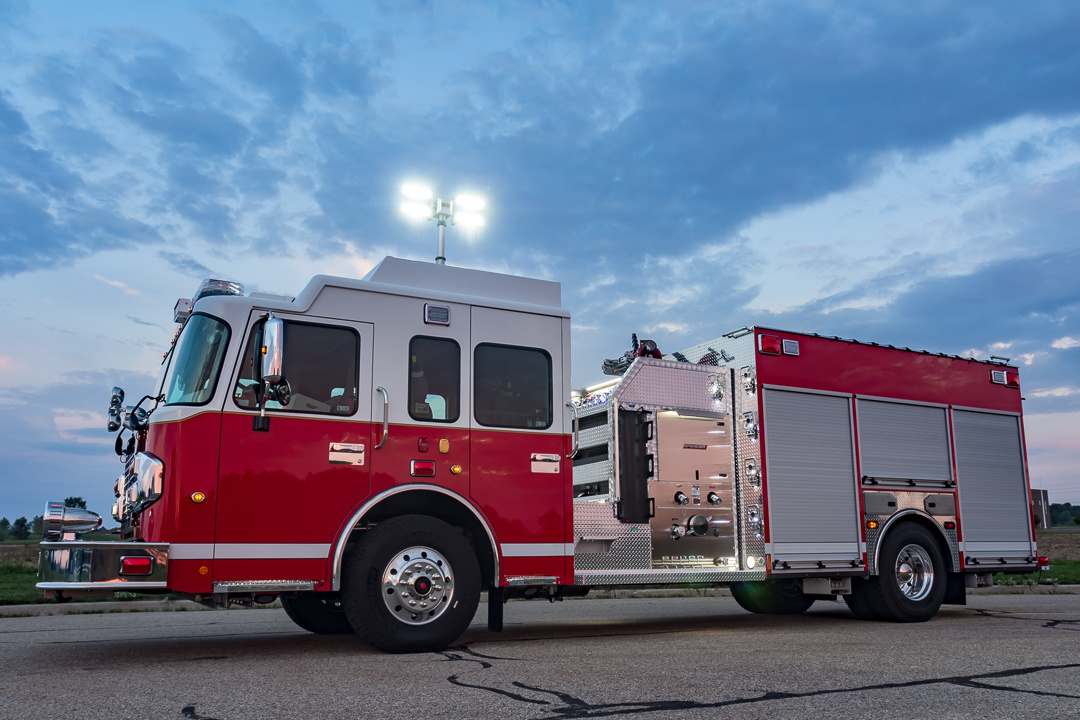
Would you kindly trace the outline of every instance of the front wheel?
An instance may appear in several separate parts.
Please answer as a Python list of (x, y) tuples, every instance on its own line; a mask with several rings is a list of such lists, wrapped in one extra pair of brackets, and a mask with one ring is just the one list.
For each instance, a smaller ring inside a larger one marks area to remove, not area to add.
[(814, 602), (814, 598), (803, 594), (801, 580), (789, 578), (785, 579), (771, 579), (763, 581), (751, 581), (730, 583), (729, 588), (734, 598), (739, 605), (750, 612), (764, 614), (794, 615), (804, 613)]
[(896, 528), (885, 537), (879, 555), (879, 575), (867, 580), (863, 588), (867, 601), (878, 618), (896, 622), (923, 622), (934, 616), (943, 602), (946, 590), (946, 569), (944, 557), (934, 537), (923, 527), (913, 524), (904, 524)]
[(446, 648), (465, 631), (475, 615), (480, 595), (480, 570), (475, 553), (470, 543), (449, 524), (429, 516), (407, 515), (382, 522), (367, 532), (345, 561), (342, 595), (346, 616), (356, 632), (375, 648), (396, 653), (439, 651)]
[(353, 633), (353, 628), (349, 624), (339, 599), (312, 592), (281, 596), (282, 606), (289, 617), (300, 627), (313, 633), (328, 635)]

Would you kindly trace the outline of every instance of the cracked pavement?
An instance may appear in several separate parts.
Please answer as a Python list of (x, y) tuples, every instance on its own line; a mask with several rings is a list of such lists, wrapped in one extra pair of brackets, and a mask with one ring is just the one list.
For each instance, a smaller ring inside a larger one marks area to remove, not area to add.
[(857, 621), (842, 603), (820, 602), (802, 617), (755, 616), (742, 611), (730, 598), (696, 597), (509, 603), (506, 608), (506, 632), (494, 635), (485, 629), (485, 604), (459, 644), (440, 653), (394, 656), (377, 653), (352, 636), (318, 637), (296, 628), (280, 609), (0, 618), (0, 690), (7, 700), (0, 717), (175, 718), (226, 720), (303, 717), (550, 718), (667, 717), (676, 712), (680, 718), (1008, 718), (1074, 717), (1080, 694), (1080, 659), (1075, 632), (1080, 630), (1080, 595), (986, 595), (969, 597), (968, 607), (945, 606), (929, 623), (906, 625)]

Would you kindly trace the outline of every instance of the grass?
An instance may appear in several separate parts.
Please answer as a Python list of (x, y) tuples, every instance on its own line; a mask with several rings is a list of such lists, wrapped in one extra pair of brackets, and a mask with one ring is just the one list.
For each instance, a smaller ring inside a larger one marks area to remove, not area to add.
[(1080, 585), (1080, 561), (1051, 560), (1049, 571), (1039, 571), (1026, 575), (1006, 575), (1001, 573), (995, 574), (995, 585), (1014, 586), (1053, 585)]
[(34, 587), (37, 580), (37, 570), (35, 566), (22, 563), (4, 562), (0, 564), (0, 605), (12, 605), (38, 603), (44, 601), (42, 592)]

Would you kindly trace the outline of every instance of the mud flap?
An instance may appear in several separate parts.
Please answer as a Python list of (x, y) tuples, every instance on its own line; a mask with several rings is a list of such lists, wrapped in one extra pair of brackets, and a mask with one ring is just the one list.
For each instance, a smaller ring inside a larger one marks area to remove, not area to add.
[(946, 591), (943, 604), (958, 605), (966, 605), (966, 587), (964, 574), (959, 573), (947, 573)]

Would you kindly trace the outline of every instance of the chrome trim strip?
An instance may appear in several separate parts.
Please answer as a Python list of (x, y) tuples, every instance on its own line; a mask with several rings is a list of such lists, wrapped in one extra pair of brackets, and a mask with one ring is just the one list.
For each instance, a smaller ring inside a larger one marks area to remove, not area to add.
[(332, 562), (332, 570), (331, 589), (338, 592), (341, 588), (341, 572), (344, 550), (350, 534), (366, 513), (383, 500), (399, 493), (421, 490), (436, 492), (456, 499), (472, 512), (486, 532), (494, 557), (494, 573), (495, 583), (498, 584), (500, 579), (500, 561), (497, 543), (490, 527), (483, 516), (478, 512), (474, 506), (463, 497), (445, 488), (426, 484), (409, 484), (388, 489), (368, 500), (349, 520), (345, 525), (346, 531), (336, 540)]
[(503, 557), (529, 557), (574, 556), (574, 543), (503, 543), (500, 547), (500, 551)]
[(211, 560), (214, 556), (214, 543), (174, 543), (169, 545), (169, 551), (172, 559), (183, 560), (195, 560), (200, 559)]
[(158, 589), (167, 589), (167, 582), (144, 582), (138, 581), (130, 582), (120, 581), (86, 582), (40, 582), (35, 585), (35, 589), (46, 590), (109, 590), (122, 592), (129, 590)]
[(281, 544), (259, 543), (214, 544), (214, 559), (325, 559), (329, 556), (331, 544)]

